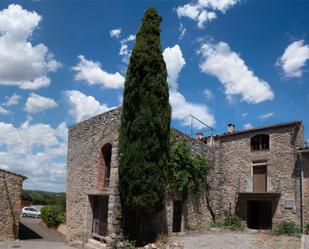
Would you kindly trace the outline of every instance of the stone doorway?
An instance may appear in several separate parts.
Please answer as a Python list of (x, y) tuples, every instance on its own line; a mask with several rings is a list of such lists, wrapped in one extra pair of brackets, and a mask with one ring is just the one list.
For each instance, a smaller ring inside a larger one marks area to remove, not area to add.
[(108, 221), (108, 203), (109, 197), (107, 196), (92, 196), (90, 200), (91, 200), (91, 204), (93, 217), (92, 222), (92, 233), (93, 237), (99, 238), (103, 236), (106, 236), (108, 231), (107, 229)]
[(182, 202), (180, 201), (174, 201), (173, 204), (173, 226), (172, 231), (175, 232), (181, 232), (182, 216)]
[(271, 229), (272, 223), (272, 202), (270, 201), (251, 200), (247, 202), (247, 224), (248, 228), (255, 229)]

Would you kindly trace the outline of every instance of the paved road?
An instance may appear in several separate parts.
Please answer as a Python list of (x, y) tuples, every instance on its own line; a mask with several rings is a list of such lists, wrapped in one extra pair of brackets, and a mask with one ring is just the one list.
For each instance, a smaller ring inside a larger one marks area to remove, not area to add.
[(31, 218), (21, 218), (20, 233), (20, 241), (0, 242), (0, 249), (10, 249), (14, 248), (27, 249), (72, 249), (72, 247), (65, 245), (63, 236), (56, 232), (55, 230), (47, 228), (47, 227), (41, 224), (39, 219)]
[(184, 245), (185, 249), (301, 249), (301, 240), (300, 238), (285, 236), (274, 236), (270, 234), (264, 233), (240, 232), (218, 231), (214, 232), (209, 231), (201, 233), (194, 233), (175, 236), (175, 240), (176, 240)]

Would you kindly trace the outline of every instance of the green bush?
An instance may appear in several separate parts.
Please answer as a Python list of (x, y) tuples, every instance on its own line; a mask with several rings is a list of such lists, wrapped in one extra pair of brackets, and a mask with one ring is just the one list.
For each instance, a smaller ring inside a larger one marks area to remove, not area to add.
[(137, 248), (135, 246), (135, 242), (133, 241), (131, 241), (127, 239), (122, 240), (120, 239), (115, 239), (115, 241), (114, 239), (110, 245), (111, 249), (133, 249)]
[(41, 209), (41, 219), (42, 219), (44, 223), (46, 223), (48, 227), (56, 227), (62, 223), (65, 223), (65, 213), (62, 207), (58, 206), (46, 206)]
[(305, 225), (305, 229), (304, 227), (305, 233), (305, 234), (309, 234), (309, 223), (308, 223), (306, 224)]
[(240, 230), (243, 228), (241, 219), (238, 216), (229, 214), (225, 214), (224, 217), (223, 217), (217, 221), (212, 225), (212, 227), (216, 227), (221, 228), (233, 230)]
[(296, 225), (294, 221), (282, 221), (282, 222), (278, 224), (275, 232), (279, 235), (299, 236), (300, 236), (301, 232), (300, 228)]

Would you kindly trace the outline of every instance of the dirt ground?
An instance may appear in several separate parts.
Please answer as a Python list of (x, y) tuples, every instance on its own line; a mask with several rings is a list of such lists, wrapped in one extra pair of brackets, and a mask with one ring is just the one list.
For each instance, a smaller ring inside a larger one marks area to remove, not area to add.
[(205, 232), (194, 233), (190, 233), (179, 235), (172, 236), (174, 237), (172, 238), (183, 244), (185, 249), (301, 249), (301, 238), (286, 236), (275, 236), (269, 233), (257, 232), (250, 232), (244, 231), (240, 232), (222, 231), (207, 231)]

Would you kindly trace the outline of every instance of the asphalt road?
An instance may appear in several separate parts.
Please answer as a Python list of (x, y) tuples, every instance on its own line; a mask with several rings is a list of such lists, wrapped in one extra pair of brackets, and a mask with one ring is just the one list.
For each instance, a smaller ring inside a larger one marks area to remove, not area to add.
[(21, 221), (19, 235), (19, 240), (16, 241), (0, 242), (0, 249), (10, 249), (14, 248), (27, 249), (72, 249), (72, 247), (65, 245), (63, 236), (56, 232), (54, 229), (50, 229), (44, 225), (42, 225), (40, 219), (32, 218), (21, 218)]

